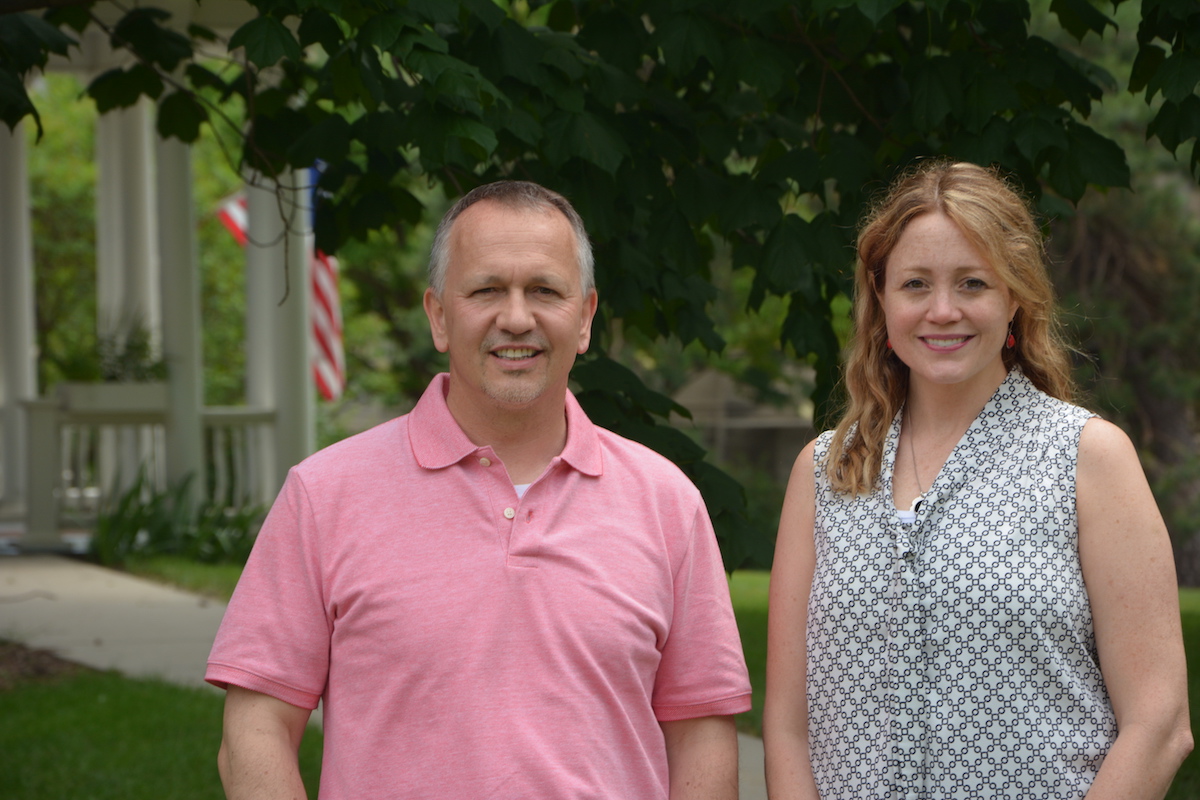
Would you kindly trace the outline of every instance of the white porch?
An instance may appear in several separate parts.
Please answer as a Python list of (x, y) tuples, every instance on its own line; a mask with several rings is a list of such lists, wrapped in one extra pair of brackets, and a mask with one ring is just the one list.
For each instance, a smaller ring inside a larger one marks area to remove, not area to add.
[[(93, 523), (100, 496), (122, 481), (127, 485), (143, 468), (161, 489), (192, 476), (193, 497), (237, 504), (268, 503), (290, 468), (315, 448), (315, 393), (311, 379), (308, 294), (285, 286), (307, 286), (311, 240), (302, 186), (284, 192), (282, 204), (290, 218), (285, 226), (277, 196), (270, 189), (247, 187), (246, 306), (246, 405), (205, 409), (195, 209), (193, 205), (191, 149), (175, 140), (160, 140), (154, 130), (154, 105), (145, 100), (136, 107), (99, 116), (96, 135), (97, 317), (101, 336), (123, 337), (133, 322), (146, 329), (168, 368), (164, 383), (64, 385), (49, 393), (37, 384), (34, 290), (38, 270), (33, 261), (26, 134), (0, 125), (0, 537), (25, 550), (63, 550), (71, 547), (64, 535)], [(85, 81), (121, 62), (100, 31), (88, 31), (70, 61), (55, 62), (53, 69), (79, 72)], [(219, 29), (223, 13), (232, 24), (244, 19), (248, 8), (236, 2), (197, 3), (179, 0), (162, 4), (174, 12), (173, 23), (184, 27), (198, 13), (209, 17), (195, 20)]]

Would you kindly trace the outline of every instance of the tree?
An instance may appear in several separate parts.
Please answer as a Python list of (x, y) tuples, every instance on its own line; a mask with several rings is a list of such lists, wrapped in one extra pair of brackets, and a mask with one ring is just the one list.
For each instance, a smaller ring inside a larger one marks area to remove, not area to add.
[[(259, 13), (228, 38), (235, 57), (222, 67), (196, 58), (198, 44), (219, 40), (211, 30), (171, 31), (161, 9), (134, 8), (109, 29), (113, 43), (132, 52), (136, 63), (98, 76), (87, 89), (102, 112), (149, 95), (159, 100), (159, 133), (191, 142), (204, 124), (223, 127), (212, 98), (240, 98), (247, 126), (223, 133), (239, 137), (242, 165), (267, 176), (325, 161), (316, 226), (318, 244), (330, 253), (383, 227), (416, 226), (426, 209), (410, 188), (413, 174), (442, 185), (449, 196), (499, 177), (529, 178), (561, 191), (577, 205), (596, 242), (602, 303), (596, 342), (617, 326), (722, 350), (710, 313), (713, 242), (728, 246), (734, 269), (753, 273), (750, 308), (775, 295), (788, 301), (779, 340), (816, 369), (816, 401), (824, 405), (833, 391), (839, 354), (830, 308), (847, 290), (854, 225), (871, 191), (912, 159), (940, 154), (1004, 167), (1049, 211), (1067, 211), (1089, 186), (1126, 187), (1130, 177), (1123, 150), (1087, 123), (1094, 106), (1118, 80), (1095, 64), (1029, 32), (1031, 8), (1024, 0), (749, 0), (735, 4), (709, 0), (512, 0), (411, 0), (406, 4), (367, 0), (252, 0)], [(599, 353), (576, 367), (581, 402), (595, 420), (672, 456), (694, 478), (710, 504), (729, 568), (770, 557), (763, 543), (739, 533), (742, 499), (738, 486), (702, 460), (700, 449), (658, 422), (675, 406)], [(1180, 0), (1144, 0), (1129, 88), (1162, 103), (1148, 131), (1171, 151), (1200, 133), (1200, 45), (1186, 34), (1200, 25), (1200, 9)], [(51, 52), (69, 54), (75, 32), (94, 19), (83, 6), (0, 17), (0, 119), (38, 118), (20, 83)], [(1077, 39), (1110, 34), (1117, 24), (1088, 0), (1053, 0), (1050, 7), (1060, 27)], [(1190, 169), (1199, 170), (1194, 143)]]

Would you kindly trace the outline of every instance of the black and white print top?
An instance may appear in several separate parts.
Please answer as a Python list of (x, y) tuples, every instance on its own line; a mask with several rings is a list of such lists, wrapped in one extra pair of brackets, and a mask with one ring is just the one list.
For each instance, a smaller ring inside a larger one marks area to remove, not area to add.
[[(1078, 558), (1075, 477), (1080, 433), (1091, 413), (1043, 394), (1018, 370), (1012, 371), (966, 432), (935, 479), (912, 525), (899, 522), (890, 484), (902, 416), (898, 413), (887, 436), (878, 490), (858, 497), (834, 492), (821, 468), (816, 475), (815, 569), (807, 632), (811, 762), (822, 799), (893, 798), (904, 800), (962, 798), (1083, 798), (1116, 734), (1116, 724), (1098, 664), (1091, 613)], [(817, 442), (816, 463), (821, 465), (832, 437), (828, 431)]]

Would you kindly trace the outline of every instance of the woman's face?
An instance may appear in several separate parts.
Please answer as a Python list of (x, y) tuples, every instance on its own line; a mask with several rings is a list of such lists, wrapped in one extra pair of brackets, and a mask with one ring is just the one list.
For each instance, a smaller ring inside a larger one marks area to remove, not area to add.
[(959, 385), (977, 382), (998, 385), (1007, 373), (1001, 355), (1017, 305), (1007, 287), (957, 225), (939, 211), (918, 216), (908, 224), (886, 262), (883, 288), (879, 295), (891, 345), (897, 357), (910, 368), (910, 381), (943, 385)]

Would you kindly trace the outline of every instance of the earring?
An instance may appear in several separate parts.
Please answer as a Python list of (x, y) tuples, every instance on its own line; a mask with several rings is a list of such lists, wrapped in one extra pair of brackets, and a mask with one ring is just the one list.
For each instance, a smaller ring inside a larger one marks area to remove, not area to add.
[(888, 350), (892, 350), (893, 348), (890, 338), (886, 340), (886, 347)]
[(1007, 349), (1013, 349), (1016, 343), (1016, 339), (1013, 333), (1010, 331), (1007, 337), (1006, 341), (1006, 345)]

